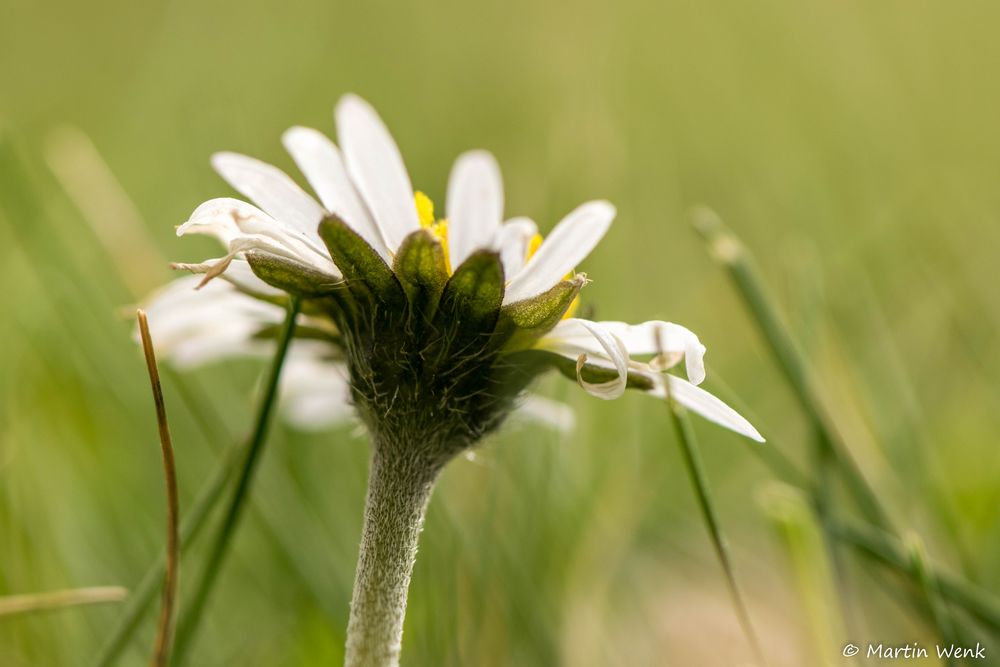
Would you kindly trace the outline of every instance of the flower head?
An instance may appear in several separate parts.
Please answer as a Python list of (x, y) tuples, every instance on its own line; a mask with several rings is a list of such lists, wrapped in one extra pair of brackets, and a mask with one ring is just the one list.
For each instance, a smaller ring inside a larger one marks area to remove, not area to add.
[[(433, 444), (434, 455), (446, 458), (476, 441), (504, 420), (537, 374), (554, 367), (575, 380), (592, 396), (614, 400), (631, 387), (675, 400), (712, 421), (757, 440), (763, 439), (745, 419), (702, 388), (705, 349), (695, 334), (680, 325), (657, 321), (631, 325), (621, 322), (598, 322), (572, 317), (587, 277), (575, 271), (610, 228), (616, 209), (605, 200), (586, 202), (567, 214), (543, 240), (534, 221), (523, 217), (505, 218), (502, 178), (494, 157), (483, 150), (460, 155), (449, 176), (444, 218), (437, 218), (431, 200), (414, 189), (397, 146), (376, 112), (360, 98), (348, 95), (334, 111), (340, 148), (319, 131), (295, 126), (284, 134), (283, 143), (318, 197), (318, 202), (278, 168), (236, 153), (213, 155), (212, 165), (233, 188), (256, 205), (230, 198), (213, 199), (199, 206), (177, 232), (215, 235), (227, 249), (225, 257), (180, 267), (229, 281), (214, 289), (212, 298), (229, 300), (261, 324), (274, 324), (279, 302), (289, 294), (301, 297), (311, 328), (326, 333), (307, 342), (327, 351), (312, 356), (339, 365), (357, 413), (378, 441), (399, 439), (401, 431)], [(260, 341), (230, 320), (206, 324), (193, 309), (185, 316), (198, 327), (228, 331), (230, 351), (259, 346)], [(667, 372), (683, 362), (687, 379)]]

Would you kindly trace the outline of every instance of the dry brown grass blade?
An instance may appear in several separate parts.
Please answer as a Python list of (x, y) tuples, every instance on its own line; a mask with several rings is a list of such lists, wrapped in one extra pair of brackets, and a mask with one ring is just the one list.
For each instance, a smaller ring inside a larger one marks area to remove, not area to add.
[(144, 311), (139, 308), (137, 316), (141, 340), (151, 384), (156, 412), (164, 469), (168, 507), (167, 518), (167, 557), (161, 609), (154, 652), (150, 664), (156, 667), (167, 667), (172, 643), (174, 610), (176, 603), (179, 569), (179, 515), (176, 473), (173, 448), (168, 425), (160, 380), (146, 315)]
[(100, 586), (20, 595), (13, 595), (0, 597), (0, 617), (4, 616), (53, 610), (76, 606), (120, 602), (128, 596), (128, 590), (119, 586)]

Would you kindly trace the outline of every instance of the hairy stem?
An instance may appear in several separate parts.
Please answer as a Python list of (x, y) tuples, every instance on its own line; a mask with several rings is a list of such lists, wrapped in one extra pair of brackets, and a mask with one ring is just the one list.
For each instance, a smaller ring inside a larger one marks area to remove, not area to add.
[(425, 512), (441, 463), (410, 447), (377, 445), (373, 448), (362, 535), (348, 628), (345, 663), (346, 667), (389, 667), (398, 665), (408, 590)]

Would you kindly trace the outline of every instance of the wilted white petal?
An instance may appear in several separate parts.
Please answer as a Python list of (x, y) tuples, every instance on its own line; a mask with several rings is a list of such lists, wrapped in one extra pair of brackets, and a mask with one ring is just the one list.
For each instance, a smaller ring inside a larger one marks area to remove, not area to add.
[(720, 399), (703, 389), (678, 377), (670, 375), (655, 375), (658, 379), (656, 387), (650, 393), (661, 398), (666, 396), (666, 382), (669, 382), (669, 394), (679, 404), (712, 422), (759, 442), (765, 442), (765, 440), (751, 423)]
[(503, 303), (511, 303), (533, 297), (549, 289), (586, 258), (605, 234), (615, 215), (615, 207), (606, 201), (592, 201), (582, 205), (566, 216), (551, 232), (537, 251), (518, 274), (508, 284)]
[(507, 221), (501, 227), (498, 233), (498, 240), (497, 244), (500, 250), (501, 261), (506, 279), (509, 280), (519, 272), (524, 265), (531, 240), (538, 233), (537, 226), (532, 220), (524, 217), (518, 217)]
[(524, 397), (513, 416), (518, 419), (529, 421), (548, 427), (561, 433), (567, 433), (573, 430), (576, 422), (574, 410), (564, 403), (556, 401), (534, 394), (529, 394)]
[[(689, 379), (695, 384), (700, 384), (705, 378), (704, 356), (706, 349), (695, 334), (681, 325), (662, 321), (649, 321), (637, 324), (614, 321), (601, 321), (597, 323), (614, 335), (625, 345), (630, 357), (654, 354), (659, 356), (656, 364), (661, 371), (672, 366), (683, 357)], [(551, 340), (556, 339), (561, 346), (576, 353), (601, 354), (602, 349), (586, 327), (582, 325), (583, 320), (570, 318), (560, 322), (537, 344), (542, 347), (548, 346)]]
[(389, 262), (390, 256), (384, 239), (369, 211), (360, 198), (348, 174), (339, 150), (328, 137), (315, 129), (303, 127), (293, 127), (285, 132), (282, 138), (283, 143), (327, 210), (335, 214), (347, 223), (385, 259)]
[(501, 172), (494, 157), (487, 151), (478, 150), (464, 153), (456, 160), (450, 176), (447, 190), (446, 213), (448, 222), (450, 265), (457, 268), (474, 251), (480, 249), (491, 249), (495, 246), (497, 233), (503, 216), (504, 200)]
[(598, 383), (591, 383), (582, 379), (582, 371), (588, 356), (582, 352), (577, 359), (577, 382), (590, 394), (606, 400), (616, 399), (624, 393), (627, 384), (629, 360), (627, 351), (622, 343), (612, 334), (595, 323), (584, 320), (579, 320), (582, 324), (593, 336), (603, 348), (605, 358), (611, 360), (618, 374), (617, 378), (606, 382)]
[(231, 152), (221, 152), (213, 155), (211, 162), (216, 171), (236, 190), (253, 201), (272, 217), (285, 223), (301, 233), (317, 250), (323, 247), (317, 231), (319, 223), (325, 215), (323, 209), (287, 175), (278, 168), (251, 157)]
[(354, 95), (345, 95), (338, 104), (335, 113), (339, 143), (343, 151), (348, 172), (382, 232), (390, 252), (395, 252), (405, 237), (420, 228), (415, 204), (413, 188), (398, 148), (378, 114), (367, 102)]
[(208, 234), (222, 241), (230, 252), (241, 252), (248, 249), (255, 248), (294, 260), (338, 278), (341, 274), (325, 251), (318, 252), (302, 233), (275, 219), (250, 204), (232, 198), (218, 198), (206, 202), (195, 209), (189, 220), (176, 229), (178, 236), (193, 233)]
[(280, 391), (283, 416), (293, 426), (304, 431), (319, 431), (351, 420), (354, 414), (350, 401), (350, 388), (345, 367), (341, 364), (316, 357), (307, 353), (296, 354), (294, 346), (282, 372)]

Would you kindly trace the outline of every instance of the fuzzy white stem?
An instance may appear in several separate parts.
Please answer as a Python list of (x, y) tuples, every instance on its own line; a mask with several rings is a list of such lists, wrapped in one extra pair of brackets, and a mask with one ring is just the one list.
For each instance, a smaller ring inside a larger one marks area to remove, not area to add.
[(373, 449), (362, 536), (348, 628), (345, 663), (346, 667), (393, 667), (398, 665), (408, 590), (425, 512), (441, 464), (426, 458), (406, 447), (377, 445)]

